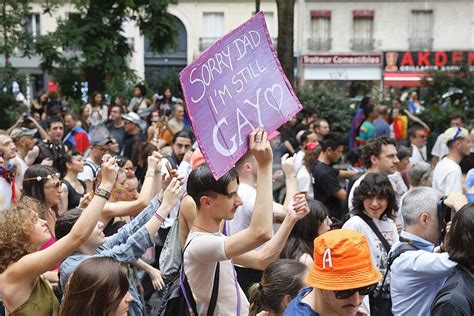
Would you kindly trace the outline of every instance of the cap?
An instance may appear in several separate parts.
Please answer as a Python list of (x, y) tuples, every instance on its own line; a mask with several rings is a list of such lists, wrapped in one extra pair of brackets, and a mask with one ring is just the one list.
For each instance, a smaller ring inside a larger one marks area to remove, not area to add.
[(90, 145), (105, 145), (111, 142), (110, 134), (108, 130), (104, 127), (96, 127), (90, 135)]
[(191, 162), (192, 170), (193, 170), (202, 164), (203, 164), (206, 162), (204, 157), (200, 149), (198, 148), (195, 149), (191, 156)]
[(312, 267), (309, 272), (305, 282), (311, 286), (324, 290), (345, 290), (354, 289), (370, 285), (378, 282), (383, 277), (377, 268), (373, 266), (368, 242), (363, 234), (354, 231), (343, 229), (338, 229), (326, 233), (318, 237), (314, 241), (314, 252), (313, 256), (314, 262)]
[(467, 191), (470, 191), (473, 187), (474, 189), (474, 168), (473, 168), (469, 170), (466, 176), (465, 185)]
[(137, 125), (140, 129), (144, 129), (144, 122), (137, 113), (133, 112), (128, 112), (130, 113), (124, 114), (123, 113), (122, 118)]
[(31, 129), (24, 127), (19, 127), (21, 128), (16, 128), (11, 131), (10, 136), (13, 140), (15, 140), (23, 136), (33, 136), (36, 134), (37, 130), (38, 129)]
[(469, 137), (469, 132), (466, 128), (460, 127), (449, 127), (443, 134), (443, 138), (445, 143), (447, 143), (453, 140), (457, 140), (456, 139)]

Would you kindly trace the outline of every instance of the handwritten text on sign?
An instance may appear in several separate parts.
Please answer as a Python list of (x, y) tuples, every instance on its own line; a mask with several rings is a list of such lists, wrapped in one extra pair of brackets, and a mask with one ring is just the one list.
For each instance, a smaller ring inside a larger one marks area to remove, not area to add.
[(248, 134), (254, 129), (263, 125), (268, 132), (274, 131), (300, 110), (301, 106), (282, 70), (271, 43), (262, 12), (258, 14), (225, 36), (208, 49), (180, 73), (180, 79), (184, 93), (188, 112), (201, 149), (215, 177), (218, 178), (227, 172), (248, 149)]

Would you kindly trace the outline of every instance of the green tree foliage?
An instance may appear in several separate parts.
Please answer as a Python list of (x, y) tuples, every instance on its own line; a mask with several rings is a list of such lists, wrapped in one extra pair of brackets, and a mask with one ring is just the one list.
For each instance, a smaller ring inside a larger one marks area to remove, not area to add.
[(349, 135), (351, 125), (351, 121), (355, 112), (355, 106), (351, 105), (351, 101), (347, 99), (343, 91), (324, 85), (320, 85), (315, 88), (308, 86), (297, 92), (300, 101), (305, 109), (319, 113), (319, 117), (327, 119), (330, 122), (332, 131), (338, 132), (344, 135)]
[[(461, 66), (459, 71), (452, 73), (433, 72), (429, 74), (430, 80), (425, 80), (424, 85), (428, 87), (427, 97), (425, 99), (425, 110), (421, 115), (421, 119), (427, 123), (435, 134), (442, 133), (449, 124), (449, 117), (460, 114), (465, 118), (467, 125), (474, 123), (474, 72), (470, 70), (467, 64)], [(460, 93), (456, 93), (447, 98), (442, 96), (455, 88), (463, 91)]]
[(0, 61), (0, 126), (4, 128), (10, 125), (24, 109), (24, 107), (19, 106), (15, 99), (12, 89), (12, 84), (14, 80), (20, 84), (24, 83), (21, 77), (11, 65), (10, 59), (14, 54), (29, 56), (31, 52), (31, 44), (32, 38), (25, 30), (28, 17), (29, 9), (27, 0), (1, 0), (0, 5), (0, 58), (4, 59)]
[[(70, 14), (68, 19), (59, 19), (57, 31), (38, 40), (37, 51), (42, 57), (42, 68), (53, 74), (54, 79), (60, 84), (62, 93), (66, 95), (77, 89), (71, 85), (80, 81), (88, 81), (89, 92), (96, 91), (104, 91), (112, 93), (125, 89), (128, 83), (136, 80), (135, 74), (128, 68), (127, 59), (132, 52), (131, 46), (124, 35), (122, 27), (127, 20), (136, 22), (145, 36), (149, 37), (151, 46), (156, 52), (160, 52), (172, 45), (177, 34), (173, 16), (166, 12), (167, 6), (176, 2), (176, 0), (88, 0), (71, 0), (79, 14)], [(60, 47), (64, 49), (61, 53)]]

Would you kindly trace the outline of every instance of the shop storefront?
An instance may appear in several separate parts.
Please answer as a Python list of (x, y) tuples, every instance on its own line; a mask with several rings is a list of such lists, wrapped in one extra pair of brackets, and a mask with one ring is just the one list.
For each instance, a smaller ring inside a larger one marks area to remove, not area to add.
[(356, 97), (358, 93), (357, 86), (364, 86), (379, 85), (382, 78), (382, 56), (379, 54), (361, 54), (357, 55), (349, 54), (337, 54), (325, 55), (303, 55), (301, 58), (302, 81), (306, 84), (318, 84), (326, 81), (330, 81), (334, 84), (347, 88), (350, 97)]

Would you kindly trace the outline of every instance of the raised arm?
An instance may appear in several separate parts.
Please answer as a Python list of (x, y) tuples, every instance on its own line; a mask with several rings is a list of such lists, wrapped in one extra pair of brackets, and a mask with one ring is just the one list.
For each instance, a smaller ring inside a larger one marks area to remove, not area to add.
[[(101, 211), (106, 201), (105, 198), (99, 195), (95, 195), (87, 208), (83, 212), (72, 228), (69, 234), (62, 238), (46, 249), (29, 254), (23, 257), (17, 262), (13, 264), (11, 268), (12, 276), (18, 280), (23, 279), (33, 280), (51, 268), (55, 264), (61, 261), (74, 251), (78, 249), (81, 244), (87, 240), (97, 224)], [(110, 192), (115, 181), (119, 167), (115, 164), (115, 159), (108, 156), (108, 160), (102, 164), (103, 179), (100, 185), (100, 189)]]
[(272, 200), (272, 151), (265, 131), (260, 128), (252, 132), (249, 136), (249, 147), (257, 162), (257, 190), (255, 203), (251, 220), (249, 227), (231, 236), (225, 238), (224, 245), (227, 258), (233, 258), (254, 249), (271, 238), (272, 234), (272, 221), (273, 217)]
[(161, 155), (157, 152), (155, 152), (150, 156), (148, 158), (148, 166), (144, 181), (138, 199), (131, 201), (127, 201), (111, 202), (106, 204), (101, 215), (101, 221), (105, 224), (114, 217), (127, 216), (135, 216), (147, 206), (151, 200), (161, 188), (159, 184), (161, 175), (160, 170)]
[(244, 266), (263, 271), (267, 266), (278, 258), (282, 250), (285, 245), (289, 235), (297, 221), (298, 221), (305, 217), (309, 212), (309, 208), (304, 193), (298, 193), (293, 200), (293, 206), (288, 211), (284, 221), (273, 238), (264, 245), (262, 249), (256, 251), (256, 250), (251, 251), (234, 258), (234, 262)]

